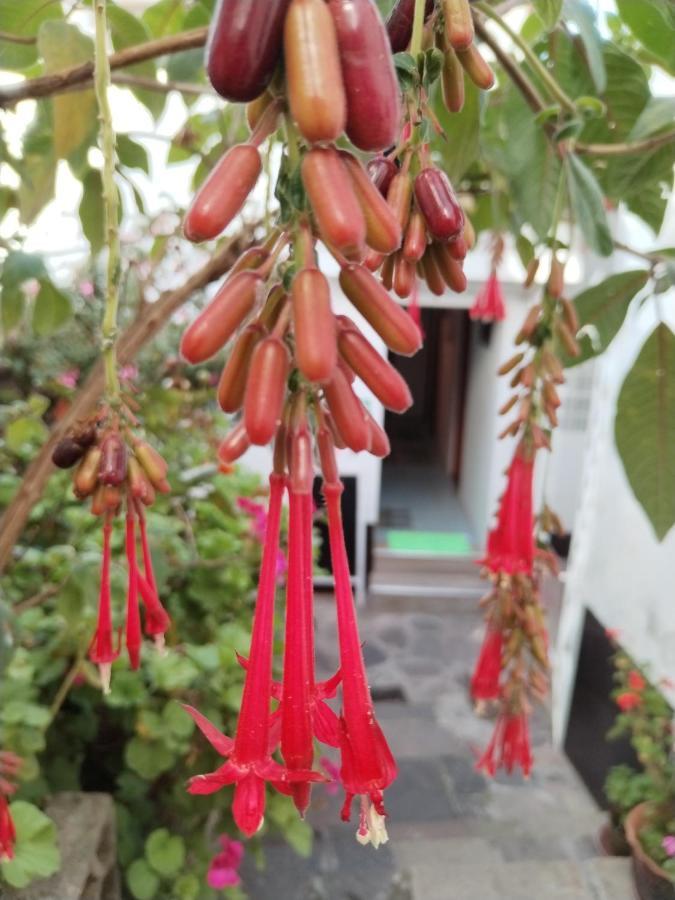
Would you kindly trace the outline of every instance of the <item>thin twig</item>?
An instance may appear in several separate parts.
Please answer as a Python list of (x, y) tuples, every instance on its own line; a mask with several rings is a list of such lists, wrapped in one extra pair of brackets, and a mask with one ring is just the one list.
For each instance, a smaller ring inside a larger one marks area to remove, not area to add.
[[(94, 71), (93, 60), (73, 67), (4, 87), (0, 91), (0, 107), (9, 107), (24, 99), (45, 97), (71, 89), (76, 86), (88, 86), (93, 79)], [(109, 62), (111, 70), (125, 68), (147, 60), (204, 46), (207, 36), (207, 28), (203, 27), (189, 31), (164, 37), (129, 47), (110, 55)]]
[(23, 45), (33, 45), (37, 43), (37, 39), (35, 36), (14, 34), (6, 31), (0, 31), (0, 41)]
[(136, 87), (161, 93), (168, 93), (172, 91), (178, 91), (184, 94), (195, 96), (209, 95), (216, 96), (215, 92), (210, 86), (178, 81), (170, 81), (162, 82), (153, 78), (119, 72), (111, 76), (114, 84), (123, 86)]
[(670, 131), (638, 141), (630, 142), (606, 144), (588, 144), (580, 142), (575, 142), (575, 150), (591, 155), (614, 156), (636, 154), (656, 149), (675, 142), (675, 131)]
[(65, 581), (57, 585), (50, 584), (37, 593), (23, 601), (17, 604), (13, 608), (14, 614), (19, 615), (26, 611), (41, 605), (44, 602), (57, 594), (65, 584)]

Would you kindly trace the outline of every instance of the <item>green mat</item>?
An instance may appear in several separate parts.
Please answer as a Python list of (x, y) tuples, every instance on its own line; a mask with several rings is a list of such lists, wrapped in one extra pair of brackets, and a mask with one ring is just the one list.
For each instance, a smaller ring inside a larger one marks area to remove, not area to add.
[(386, 546), (391, 550), (402, 552), (411, 552), (444, 555), (471, 555), (472, 547), (467, 535), (460, 532), (439, 532), (386, 529)]

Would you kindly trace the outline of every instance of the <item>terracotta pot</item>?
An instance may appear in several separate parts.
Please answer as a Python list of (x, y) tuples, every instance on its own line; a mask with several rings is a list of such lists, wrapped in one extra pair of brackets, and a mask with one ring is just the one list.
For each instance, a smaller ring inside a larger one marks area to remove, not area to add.
[(598, 834), (597, 841), (600, 848), (603, 853), (608, 856), (627, 857), (631, 855), (631, 850), (626, 838), (624, 827), (610, 815), (607, 820), (601, 827)]
[(642, 846), (639, 836), (640, 831), (648, 815), (649, 803), (642, 803), (633, 809), (626, 818), (625, 823), (626, 838), (631, 848), (632, 854), (633, 872), (636, 889), (640, 900), (675, 900), (675, 886), (666, 872), (653, 860), (647, 855)]

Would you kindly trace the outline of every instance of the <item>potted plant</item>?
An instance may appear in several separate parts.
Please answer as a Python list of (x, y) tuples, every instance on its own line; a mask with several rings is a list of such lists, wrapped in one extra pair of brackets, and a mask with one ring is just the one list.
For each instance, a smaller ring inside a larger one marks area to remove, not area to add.
[(619, 767), (624, 770), (610, 775), (608, 797), (620, 814), (635, 800), (640, 800), (624, 817), (626, 839), (631, 851), (636, 889), (641, 900), (675, 900), (675, 756), (673, 752), (673, 711), (661, 693), (623, 651), (618, 650), (615, 656), (615, 686), (613, 697), (620, 710), (610, 736), (628, 735), (643, 769), (641, 774), (627, 767)]
[(603, 788), (609, 804), (609, 813), (608, 820), (601, 829), (599, 839), (602, 850), (609, 856), (629, 856), (631, 852), (626, 836), (624, 826), (626, 817), (633, 808), (649, 799), (651, 795), (652, 783), (648, 772), (638, 771), (629, 765), (622, 764), (611, 767)]

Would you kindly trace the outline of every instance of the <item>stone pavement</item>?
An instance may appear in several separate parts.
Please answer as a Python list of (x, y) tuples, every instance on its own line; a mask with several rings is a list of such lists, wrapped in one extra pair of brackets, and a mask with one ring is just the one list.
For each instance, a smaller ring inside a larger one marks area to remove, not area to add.
[[(532, 727), (536, 769), (528, 783), (518, 777), (499, 776), (492, 782), (474, 771), (474, 759), (491, 734), (492, 723), (475, 717), (467, 693), (469, 675), (483, 632), (475, 603), (456, 602), (442, 612), (364, 610), (360, 615), (364, 648), (379, 719), (399, 764), (399, 778), (386, 793), (390, 842), (377, 850), (361, 847), (354, 839), (355, 825), (339, 822), (340, 797), (329, 797), (321, 786), (316, 788), (310, 820), (315, 830), (315, 848), (311, 860), (299, 859), (283, 842), (267, 842), (265, 871), (245, 865), (245, 885), (252, 900), (536, 900), (633, 900), (628, 860), (600, 858), (595, 839), (603, 818), (566, 759), (551, 746), (546, 713), (539, 712)], [(317, 602), (317, 662), (321, 676), (333, 672), (336, 664), (333, 610), (329, 598)]]

